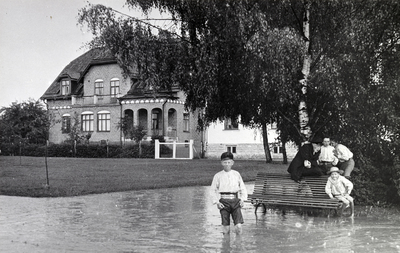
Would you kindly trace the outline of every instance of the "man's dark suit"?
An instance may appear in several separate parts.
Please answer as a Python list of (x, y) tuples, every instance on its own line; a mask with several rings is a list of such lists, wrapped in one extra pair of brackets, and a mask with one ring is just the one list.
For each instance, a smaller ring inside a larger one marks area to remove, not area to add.
[[(298, 152), (292, 161), (287, 171), (291, 174), (291, 178), (296, 181), (300, 180), (302, 176), (313, 176), (311, 175), (319, 176), (323, 175), (323, 174), (317, 163), (320, 154), (320, 150), (314, 154), (313, 152), (313, 148), (312, 144), (304, 144), (299, 150)], [(311, 168), (308, 168), (304, 167), (304, 161), (307, 160), (311, 162)]]

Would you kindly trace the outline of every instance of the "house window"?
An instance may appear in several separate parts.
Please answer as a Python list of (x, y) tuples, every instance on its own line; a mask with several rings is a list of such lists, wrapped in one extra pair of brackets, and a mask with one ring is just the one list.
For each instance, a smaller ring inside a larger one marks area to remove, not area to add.
[(64, 114), (62, 117), (62, 133), (69, 133), (71, 129), (71, 119), (70, 114)]
[(99, 111), (97, 115), (97, 130), (100, 132), (109, 132), (110, 130), (110, 121), (111, 123), (110, 116), (110, 112), (108, 111)]
[(283, 153), (282, 148), (282, 146), (275, 145), (273, 148), (273, 153), (277, 154), (282, 153)]
[(227, 146), (227, 152), (232, 152), (230, 153), (236, 154), (236, 146)]
[(94, 94), (97, 95), (103, 95), (104, 93), (104, 85), (103, 80), (99, 79), (95, 81), (95, 89)]
[(224, 129), (227, 130), (238, 130), (238, 122), (237, 120), (233, 120), (230, 118), (226, 118), (224, 121)]
[(189, 121), (189, 113), (184, 113), (183, 116), (183, 131), (185, 132), (189, 132), (190, 128)]
[(276, 130), (277, 128), (277, 123), (272, 123), (270, 126), (271, 131), (272, 130)]
[(81, 115), (81, 127), (82, 131), (87, 132), (92, 132), (94, 128), (94, 116), (92, 112), (83, 112)]
[(111, 97), (117, 97), (117, 96), (120, 92), (120, 86), (119, 79), (115, 78), (111, 79), (110, 85), (111, 89), (110, 91)]
[(68, 80), (62, 80), (61, 83), (61, 95), (69, 95), (70, 93), (70, 81)]
[(159, 129), (158, 115), (158, 111), (156, 111), (152, 113), (152, 129)]

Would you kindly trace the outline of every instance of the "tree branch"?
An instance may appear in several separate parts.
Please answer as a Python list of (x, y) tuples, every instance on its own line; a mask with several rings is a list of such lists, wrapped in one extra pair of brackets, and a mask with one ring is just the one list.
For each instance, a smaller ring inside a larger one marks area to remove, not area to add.
[(299, 128), (298, 128), (297, 124), (296, 124), (285, 115), (277, 108), (276, 111), (277, 109), (278, 114), (279, 114), (286, 120), (294, 126), (300, 137), (302, 135)]
[(169, 31), (160, 27), (144, 21), (145, 20), (168, 20), (175, 21), (175, 19), (139, 19), (129, 15), (116, 10), (112, 8), (109, 8), (110, 10), (123, 16), (125, 16), (129, 18), (134, 20), (134, 21), (142, 23), (148, 26), (156, 29), (160, 31), (164, 31), (174, 35), (181, 39), (183, 41), (192, 44), (191, 41), (188, 40), (184, 37), (174, 32)]

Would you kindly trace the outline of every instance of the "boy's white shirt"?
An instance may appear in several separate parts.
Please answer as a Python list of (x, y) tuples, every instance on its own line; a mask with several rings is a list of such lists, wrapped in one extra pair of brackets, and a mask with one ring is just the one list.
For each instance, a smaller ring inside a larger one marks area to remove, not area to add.
[(234, 170), (230, 170), (229, 173), (223, 170), (215, 174), (211, 186), (211, 191), (213, 204), (218, 203), (220, 198), (220, 192), (238, 192), (238, 198), (242, 200), (247, 200), (248, 195), (247, 190), (244, 183), (240, 173)]
[(331, 162), (332, 162), (333, 165), (336, 165), (338, 162), (338, 158), (335, 156), (333, 150), (334, 152), (335, 148), (331, 146), (326, 146), (328, 147), (322, 146), (319, 158), (320, 161)]
[(341, 161), (347, 161), (351, 158), (353, 158), (353, 153), (345, 146), (341, 144), (337, 144), (335, 148), (337, 153), (337, 158)]
[(328, 178), (327, 183), (325, 187), (325, 192), (332, 198), (333, 195), (350, 195), (351, 192), (353, 188), (353, 183), (349, 180), (343, 176), (339, 175), (338, 179), (336, 180), (334, 180), (330, 177)]

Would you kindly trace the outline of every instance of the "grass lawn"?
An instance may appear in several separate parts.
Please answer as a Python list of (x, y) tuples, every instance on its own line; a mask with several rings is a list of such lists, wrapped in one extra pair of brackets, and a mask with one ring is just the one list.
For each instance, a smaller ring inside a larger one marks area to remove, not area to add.
[[(143, 159), (69, 158), (48, 158), (49, 188), (46, 188), (46, 180), (45, 159), (41, 157), (22, 157), (20, 162), (20, 156), (0, 156), (0, 195), (47, 197), (59, 197), (134, 190), (188, 186), (210, 185), (214, 174), (222, 169), (219, 160), (198, 159), (192, 160), (165, 160)], [(236, 160), (233, 169), (240, 172), (245, 182), (254, 180), (258, 171), (280, 172), (285, 173), (288, 165), (276, 164), (267, 164), (263, 161), (245, 160)]]

